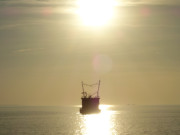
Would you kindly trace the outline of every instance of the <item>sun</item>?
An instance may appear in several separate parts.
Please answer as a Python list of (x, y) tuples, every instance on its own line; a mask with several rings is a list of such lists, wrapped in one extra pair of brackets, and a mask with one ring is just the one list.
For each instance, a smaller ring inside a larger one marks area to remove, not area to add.
[(77, 12), (80, 17), (81, 18), (84, 25), (91, 26), (102, 26), (108, 23), (112, 18), (114, 13), (115, 1), (113, 0), (78, 0), (77, 2), (78, 8)]

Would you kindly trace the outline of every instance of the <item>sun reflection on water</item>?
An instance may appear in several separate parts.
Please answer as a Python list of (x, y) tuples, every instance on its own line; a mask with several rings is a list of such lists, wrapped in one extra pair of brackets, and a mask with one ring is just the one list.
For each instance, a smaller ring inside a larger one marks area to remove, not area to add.
[(105, 105), (101, 105), (100, 108), (101, 109), (101, 113), (98, 114), (84, 115), (81, 117), (82, 121), (81, 129), (82, 133), (82, 134), (87, 135), (110, 135), (114, 134), (113, 131), (114, 133), (113, 126), (114, 126), (113, 119), (113, 112), (107, 109), (111, 106)]

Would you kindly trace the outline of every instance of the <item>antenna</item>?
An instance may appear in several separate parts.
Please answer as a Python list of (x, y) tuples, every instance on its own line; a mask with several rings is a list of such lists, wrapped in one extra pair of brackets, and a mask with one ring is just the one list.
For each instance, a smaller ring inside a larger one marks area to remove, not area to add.
[(97, 97), (99, 97), (99, 93), (100, 83), (100, 79), (98, 85)]
[(83, 96), (83, 98), (85, 93), (84, 92), (83, 80), (82, 82), (82, 86), (83, 94), (82, 92)]

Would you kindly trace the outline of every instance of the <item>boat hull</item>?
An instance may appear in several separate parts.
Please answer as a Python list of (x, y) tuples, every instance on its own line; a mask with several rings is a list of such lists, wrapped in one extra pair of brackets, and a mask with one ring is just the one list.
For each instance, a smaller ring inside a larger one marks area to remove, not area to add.
[(101, 110), (99, 109), (94, 110), (90, 109), (84, 109), (80, 108), (80, 113), (84, 115), (89, 114), (96, 114), (101, 112)]
[(99, 108), (99, 102), (100, 98), (96, 97), (97, 98), (81, 98), (82, 100), (82, 108), (80, 108), (80, 113), (83, 114), (91, 114), (100, 113), (101, 111)]

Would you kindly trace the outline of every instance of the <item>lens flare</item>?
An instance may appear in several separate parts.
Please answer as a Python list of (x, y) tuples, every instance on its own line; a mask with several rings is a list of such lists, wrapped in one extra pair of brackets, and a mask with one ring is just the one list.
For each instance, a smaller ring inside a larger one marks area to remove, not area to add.
[(93, 67), (96, 72), (101, 73), (106, 73), (110, 71), (111, 71), (112, 67), (112, 62), (111, 58), (106, 55), (98, 55), (94, 57), (93, 62)]

